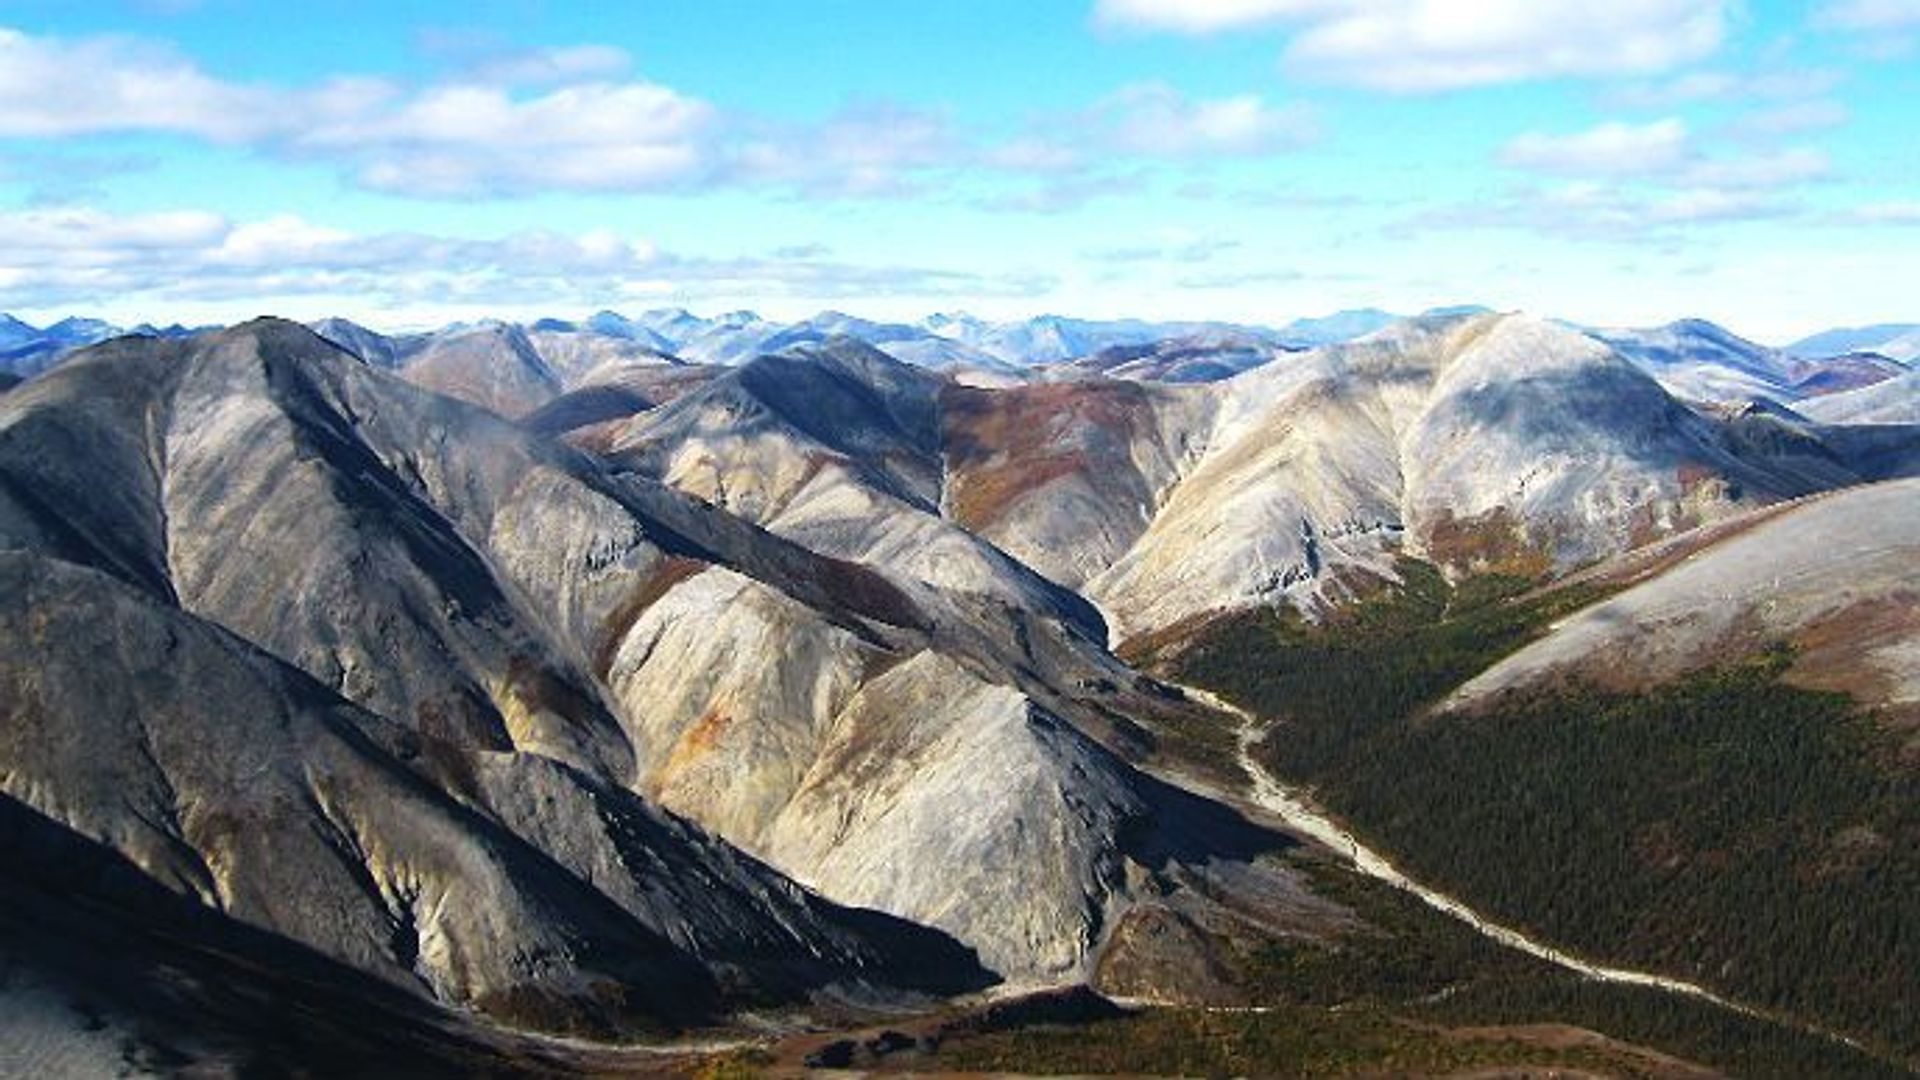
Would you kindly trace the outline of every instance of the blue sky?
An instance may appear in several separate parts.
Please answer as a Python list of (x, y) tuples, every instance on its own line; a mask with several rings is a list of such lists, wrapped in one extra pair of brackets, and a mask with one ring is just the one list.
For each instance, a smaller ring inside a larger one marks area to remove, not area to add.
[(1605, 5), (1494, 0), (920, 0), (910, 3), (637, 0), (631, 4), (401, 2), (321, 5), (312, 13), (242, 0), (0, 1), (0, 308), (41, 319), (82, 311), (129, 322), (345, 314), (385, 326), (674, 305), (795, 317), (828, 307), (884, 318), (963, 308), (987, 315), (1214, 317), (1273, 323), (1356, 305), (1408, 310), (1468, 300), (1619, 326), (1700, 314), (1776, 342), (1831, 325), (1920, 318), (1908, 272), (1920, 234), (1920, 0), (1613, 0)]

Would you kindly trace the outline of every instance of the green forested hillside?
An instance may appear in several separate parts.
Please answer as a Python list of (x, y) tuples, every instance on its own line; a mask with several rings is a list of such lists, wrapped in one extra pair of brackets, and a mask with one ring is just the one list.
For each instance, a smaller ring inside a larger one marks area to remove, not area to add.
[(1258, 753), (1276, 774), (1312, 787), (1320, 799), (1414, 874), (1511, 923), (1598, 957), (1692, 978), (1760, 1006), (1871, 1040), (1910, 1060), (1920, 1053), (1920, 778), (1896, 765), (1888, 738), (1844, 696), (1798, 689), (1780, 680), (1791, 654), (1780, 647), (1643, 693), (1620, 694), (1569, 684), (1474, 715), (1427, 716), (1425, 706), (1538, 633), (1553, 618), (1594, 598), (1590, 591), (1526, 592), (1524, 582), (1485, 579), (1451, 587), (1426, 567), (1408, 563), (1406, 588), (1372, 599), (1319, 626), (1262, 611), (1217, 624), (1173, 663), (1179, 678), (1216, 689), (1276, 723)]

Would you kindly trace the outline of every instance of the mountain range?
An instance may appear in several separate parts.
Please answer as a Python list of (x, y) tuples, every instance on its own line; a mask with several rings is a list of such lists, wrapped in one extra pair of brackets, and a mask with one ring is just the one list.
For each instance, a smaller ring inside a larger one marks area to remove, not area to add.
[(1920, 324), (1900, 323), (1830, 330), (1803, 339), (1786, 346), (1784, 351), (1793, 355), (1817, 359), (1848, 353), (1875, 353), (1907, 364), (1920, 358)]
[[(388, 335), (341, 319), (116, 334), (102, 325), (0, 326), (19, 381), (0, 397), (0, 846), (14, 872), (0, 889), (0, 989), (10, 1038), (47, 1072), (269, 1069), (296, 1060), (330, 1071), (634, 1071), (705, 1064), (743, 1038), (781, 1063), (1088, 1072), (1088, 1045), (1216, 1045), (1229, 1022), (1247, 1039), (1334, 1038), (1375, 1071), (1544, 1066), (1662, 1074), (1896, 1072), (1920, 1065), (1914, 911), (1920, 669), (1917, 372), (1876, 332), (1770, 350), (1703, 321), (1607, 331), (1462, 307), (1401, 319), (1370, 311), (1279, 327), (947, 315), (896, 325), (828, 313), (796, 324), (668, 310)], [(1106, 1018), (1071, 1047), (1050, 1049), (1067, 1009)], [(1627, 809), (1580, 800), (1652, 777), (1658, 790)]]
[[(1374, 308), (1294, 321), (1272, 328), (1212, 322), (1097, 321), (1045, 316), (1014, 322), (991, 322), (964, 314), (937, 314), (913, 323), (876, 322), (832, 311), (793, 323), (771, 321), (745, 310), (704, 318), (675, 307), (627, 317), (605, 310), (584, 320), (539, 319), (524, 325), (500, 323), (454, 324), (431, 331), (387, 334), (335, 317), (313, 323), (315, 331), (372, 362), (395, 368), (420, 362), (423, 371), (456, 369), (471, 352), (501, 386), (463, 388), (477, 398), (494, 392), (515, 399), (482, 403), (532, 408), (581, 382), (596, 367), (614, 362), (676, 361), (688, 366), (736, 366), (758, 357), (846, 336), (877, 348), (897, 360), (986, 387), (1102, 376), (1153, 382), (1213, 382), (1291, 353), (1362, 339), (1404, 320)], [(1681, 397), (1702, 402), (1764, 397), (1785, 403), (1861, 388), (1906, 372), (1917, 357), (1914, 325), (1892, 324), (1824, 332), (1779, 349), (1760, 345), (1705, 320), (1689, 319), (1649, 329), (1600, 329), (1567, 324), (1612, 346)], [(97, 320), (71, 317), (40, 330), (11, 316), (0, 316), (0, 373), (24, 378), (52, 366), (71, 351), (118, 335), (179, 336), (193, 332), (182, 326), (119, 328)], [(1428, 318), (1490, 313), (1478, 305), (1457, 305), (1423, 313)]]

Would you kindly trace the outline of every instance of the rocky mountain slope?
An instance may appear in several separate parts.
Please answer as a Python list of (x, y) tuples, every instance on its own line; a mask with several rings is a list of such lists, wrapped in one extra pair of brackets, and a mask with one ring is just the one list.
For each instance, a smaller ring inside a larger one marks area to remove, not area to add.
[(1748, 506), (1907, 471), (1914, 466), (1914, 433), (1904, 429), (1868, 434), (1823, 428), (1787, 410), (1689, 408), (1630, 360), (1589, 336), (1531, 317), (1469, 314), (1409, 321), (1360, 342), (1289, 355), (1221, 382), (1187, 387), (1099, 378), (999, 389), (944, 385), (854, 343), (761, 360), (673, 405), (644, 414), (606, 444), (646, 473), (734, 509), (802, 543), (954, 589), (992, 589), (1025, 605), (1040, 595), (1020, 574), (1026, 566), (1100, 604), (1116, 640), (1241, 606), (1282, 598), (1310, 609), (1390, 576), (1398, 553), (1416, 554), (1460, 571), (1501, 567), (1543, 574), (1609, 555)]
[(119, 335), (119, 329), (101, 320), (79, 317), (67, 317), (42, 328), (37, 328), (9, 315), (0, 316), (0, 369), (21, 376), (30, 376), (54, 366), (71, 351)]
[(1920, 370), (1870, 385), (1834, 394), (1803, 405), (1802, 409), (1808, 416), (1833, 423), (1848, 424), (1920, 424)]
[(1271, 362), (1298, 348), (1278, 345), (1254, 335), (1226, 332), (1159, 339), (1148, 343), (1110, 346), (1055, 366), (1046, 372), (1053, 378), (1078, 378), (1098, 376), (1135, 381), (1178, 383), (1213, 382)]
[(1795, 342), (1785, 347), (1785, 351), (1797, 356), (1817, 359), (1844, 355), (1850, 353), (1872, 353), (1910, 364), (1920, 359), (1920, 325), (1909, 323), (1891, 323), (1826, 331)]
[(1731, 534), (1635, 587), (1564, 620), (1547, 636), (1462, 686), (1446, 707), (1467, 710), (1502, 693), (1577, 679), (1626, 688), (1656, 685), (1777, 642), (1797, 643), (1800, 651), (1788, 679), (1816, 688), (1844, 690), (1907, 724), (1920, 720), (1920, 578), (1920, 515), (1913, 513), (1920, 483), (1910, 478), (1814, 497), (1762, 520), (1739, 522)]
[(960, 948), (904, 925), (832, 907), (737, 852), (589, 774), (533, 754), (490, 751), (426, 734), (358, 710), (282, 662), (110, 575), (28, 553), (10, 553), (0, 563), (7, 603), (7, 796), (128, 857), (146, 876), (250, 926), (276, 933), (386, 981), (518, 1025), (609, 1033), (712, 1017), (732, 994), (776, 999), (836, 979), (912, 980), (967, 970)]
[(1654, 329), (1589, 331), (1641, 367), (1677, 397), (1696, 402), (1729, 402), (1762, 399), (1795, 403), (1893, 378), (1906, 372), (1906, 358), (1868, 348), (1813, 355), (1762, 346), (1705, 320), (1687, 319)]
[[(186, 342), (125, 339), (96, 349), (8, 397), (0, 422), (0, 547), (77, 575), (70, 591), (23, 598), (19, 617), (102, 604), (134, 608), (158, 640), (207, 624), (205, 652), (262, 650), (274, 659), (254, 712), (291, 713), (286, 696), (352, 702), (332, 705), (406, 773), (367, 795), (366, 816), (420, 782), (496, 824), (485, 844), (530, 844), (545, 861), (486, 871), (502, 901), (448, 903), (447, 914), (502, 904), (555, 935), (532, 968), (517, 950), (538, 933), (506, 934), (489, 922), (440, 924), (424, 982), (439, 1001), (515, 1002), (532, 993), (559, 1015), (636, 976), (637, 911), (653, 912), (688, 972), (732, 965), (732, 947), (800, 919), (773, 901), (831, 912), (739, 854), (660, 815), (653, 804), (678, 812), (838, 902), (873, 906), (951, 934), (1003, 977), (1062, 977), (1090, 964), (1113, 920), (1177, 853), (1201, 864), (1246, 843), (1226, 810), (1197, 811), (1123, 760), (1147, 745), (1134, 716), (1172, 707), (1099, 648), (1099, 617), (1079, 599), (948, 525), (949, 542), (991, 570), (981, 590), (938, 588), (876, 558), (872, 568), (790, 543), (722, 510), (596, 462), (476, 408), (411, 387), (290, 324), (266, 321)], [(11, 794), (87, 834), (114, 839), (137, 862), (185, 889), (231, 837), (177, 835), (162, 809), (92, 808), (93, 774), (68, 758), (33, 765), (27, 737), (8, 767)], [(962, 985), (976, 969), (940, 937), (854, 927), (828, 945), (836, 914), (779, 939), (820, 961), (810, 984), (772, 977), (786, 962), (774, 947), (739, 978), (749, 992), (776, 994), (845, 977), (886, 981), (906, 946), (951, 958), (926, 970), (936, 985)], [(471, 886), (381, 861), (414, 859), (400, 836), (454, 828), (369, 818), (348, 829), (357, 870), (329, 889), (392, 879), (366, 902), (406, 924), (419, 894)], [(367, 937), (370, 913), (310, 926), (304, 912), (342, 909), (339, 899), (261, 912), (255, 923), (389, 978), (423, 964), (401, 937)], [(689, 899), (620, 881), (634, 832), (686, 849), (673, 880), (743, 880), (736, 907), (707, 917)], [(303, 735), (259, 751), (296, 786), (258, 794), (318, 836), (326, 799), (299, 795), (326, 744)], [(903, 452), (888, 478), (902, 504), (930, 495), (907, 450), (930, 417), (902, 408), (883, 442), (847, 443), (862, 454)], [(22, 703), (39, 734), (98, 704), (78, 667), (58, 703)], [(160, 759), (143, 782), (156, 789), (227, 791), (233, 780)], [(224, 713), (179, 686), (166, 724), (213, 723)], [(576, 913), (511, 898), (556, 890), (578, 898)], [(107, 689), (162, 678), (132, 667), (100, 681)], [(77, 632), (48, 636), (49, 649), (99, 640)], [(24, 654), (15, 671), (48, 668), (52, 655)], [(748, 393), (758, 370), (749, 366), (727, 388)], [(1020, 876), (1002, 873), (1004, 852), (1019, 851)], [(536, 969), (556, 982), (515, 990)], [(263, 813), (249, 801), (221, 822)], [(155, 839), (130, 822), (162, 821)], [(127, 722), (162, 722), (122, 706)]]
[[(820, 590), (836, 573), (745, 529), (703, 527), (699, 508), (611, 482), (481, 412), (398, 385), (290, 324), (262, 323), (185, 344), (126, 340), (73, 363), (9, 401), (0, 425), (1, 526), (8, 578), (6, 795), (119, 852), (168, 887), (374, 975), (517, 1023), (602, 1029), (701, 1018), (739, 995), (780, 997), (837, 980), (953, 985), (978, 976), (969, 956), (946, 939), (873, 915), (844, 912), (631, 793), (636, 750), (586, 652), (628, 592), (675, 559), (723, 558), (687, 536), (702, 534), (768, 575), (791, 573), (823, 614), (859, 632), (866, 618)], [(878, 583), (848, 601), (877, 611), (887, 593)]]
[(955, 593), (994, 595), (1017, 610), (1047, 614), (1094, 638), (1103, 638), (1098, 618), (1081, 598), (1055, 585), (943, 515), (942, 503), (956, 496), (945, 477), (943, 412), (960, 388), (845, 337), (827, 345), (757, 359), (634, 421), (608, 444), (617, 459), (818, 551), (890, 569)]
[(1805, 432), (1774, 432), (1768, 420), (1722, 419), (1691, 411), (1621, 356), (1583, 335), (1529, 317), (1478, 315), (1415, 321), (1354, 344), (1321, 350), (1220, 383), (1211, 428), (1188, 438), (1208, 449), (1160, 500), (1150, 525), (1130, 549), (1086, 586), (1126, 635), (1162, 628), (1205, 612), (1283, 596), (1308, 605), (1338, 598), (1354, 581), (1391, 575), (1391, 553), (1402, 550), (1461, 571), (1502, 567), (1540, 574), (1612, 554), (1739, 507), (1867, 478), (1876, 469)]

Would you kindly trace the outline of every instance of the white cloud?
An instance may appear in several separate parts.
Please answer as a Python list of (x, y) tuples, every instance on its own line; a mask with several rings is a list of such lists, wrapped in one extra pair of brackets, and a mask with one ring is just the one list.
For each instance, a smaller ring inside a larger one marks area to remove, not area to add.
[(833, 298), (908, 295), (1024, 295), (1050, 286), (1033, 275), (988, 276), (938, 267), (841, 263), (817, 248), (729, 258), (694, 257), (663, 251), (646, 239), (601, 230), (572, 235), (537, 229), (481, 239), (406, 232), (354, 233), (288, 215), (240, 222), (202, 211), (121, 215), (90, 209), (53, 211), (0, 211), (0, 233), (10, 240), (0, 251), (0, 310), (125, 310), (137, 304), (162, 321), (171, 321), (176, 311), (206, 312), (227, 304), (235, 315), (268, 310), (306, 317), (345, 302), (355, 310), (504, 312), (573, 310), (636, 295)]
[(1875, 226), (1920, 226), (1920, 201), (1887, 201), (1860, 205), (1843, 212), (1835, 219), (1842, 223)]
[(231, 226), (221, 219), (223, 234), (219, 246), (208, 253), (209, 258), (222, 264), (248, 266), (309, 260), (321, 253), (332, 255), (349, 252), (354, 238), (349, 232), (315, 225), (293, 215), (281, 215), (269, 219)]
[(549, 148), (540, 156), (514, 152), (509, 148), (469, 144), (395, 147), (375, 155), (354, 175), (357, 182), (368, 189), (415, 196), (452, 198), (516, 195), (555, 190), (615, 192), (659, 190), (696, 175), (702, 162), (697, 150), (687, 145), (567, 146)]
[(285, 144), (299, 153), (322, 153), (358, 162), (358, 176), (371, 188), (419, 194), (468, 195), (519, 192), (544, 188), (619, 190), (660, 188), (696, 175), (704, 161), (702, 142), (717, 121), (714, 107), (654, 83), (633, 81), (565, 86), (530, 97), (515, 96), (503, 88), (470, 83), (440, 86), (291, 134)]
[(1725, 0), (1615, 0), (1593, 4), (1540, 3), (1536, 0), (1393, 0), (1359, 7), (1310, 27), (1287, 48), (1286, 63), (1295, 72), (1339, 82), (1401, 92), (1435, 91), (1565, 76), (1605, 76), (1662, 71), (1712, 54), (1722, 42), (1726, 19)]
[(632, 66), (631, 56), (623, 49), (606, 45), (589, 44), (576, 46), (544, 47), (515, 50), (488, 57), (471, 66), (468, 76), (479, 82), (506, 85), (550, 85), (590, 79), (614, 78), (627, 72)]
[(1162, 83), (1143, 83), (1123, 88), (1096, 106), (1084, 118), (1096, 132), (1091, 138), (1113, 151), (1155, 158), (1230, 155), (1260, 155), (1312, 142), (1319, 135), (1311, 111), (1298, 104), (1271, 106), (1256, 94), (1213, 99), (1193, 99)]
[(510, 51), (488, 46), (453, 79), (417, 86), (376, 78), (337, 78), (304, 88), (249, 85), (219, 80), (170, 48), (130, 39), (36, 37), (0, 28), (0, 137), (64, 138), (106, 133), (158, 133), (240, 146), (278, 157), (333, 166), (362, 188), (421, 197), (474, 198), (551, 191), (669, 191), (731, 185), (785, 188), (818, 197), (913, 195), (963, 173), (1054, 177), (1050, 199), (1074, 190), (1096, 191), (1114, 159), (1186, 160), (1267, 154), (1303, 144), (1317, 136), (1312, 115), (1301, 104), (1271, 104), (1257, 94), (1198, 100), (1157, 82), (1129, 86), (1082, 110), (1036, 119), (1025, 134), (996, 142), (958, 130), (945, 113), (880, 102), (856, 102), (818, 123), (775, 121), (728, 113), (707, 101), (632, 74), (626, 52), (597, 45)]
[(1832, 91), (1842, 80), (1841, 73), (1825, 68), (1811, 68), (1740, 72), (1720, 70), (1694, 71), (1665, 80), (1633, 84), (1607, 92), (1606, 98), (1616, 104), (1629, 107), (1666, 109), (1681, 105), (1705, 101), (1791, 101), (1817, 98)]
[(1731, 0), (1613, 0), (1605, 4), (1545, 3), (1534, 0), (1098, 0), (1094, 20), (1102, 25), (1206, 35), (1284, 23), (1296, 30), (1283, 55), (1288, 70), (1305, 77), (1396, 92), (1427, 92), (1567, 76), (1584, 77), (1655, 73), (1711, 55), (1723, 41)]
[(1611, 121), (1574, 134), (1525, 133), (1508, 142), (1498, 156), (1503, 164), (1549, 175), (1645, 182), (1688, 193), (1747, 191), (1784, 188), (1825, 178), (1832, 171), (1829, 155), (1815, 148), (1795, 147), (1739, 156), (1705, 156), (1682, 121), (1674, 117), (1639, 125)]
[(1103, 26), (1168, 31), (1192, 34), (1207, 34), (1268, 24), (1320, 13), (1341, 6), (1338, 0), (1098, 0), (1095, 11), (1096, 22)]
[(1685, 124), (1675, 117), (1638, 125), (1612, 121), (1581, 132), (1563, 135), (1532, 132), (1515, 137), (1501, 150), (1500, 159), (1505, 164), (1544, 172), (1575, 175), (1637, 175), (1668, 171), (1684, 161), (1691, 151), (1690, 138)]
[(190, 135), (219, 142), (238, 142), (257, 137), (274, 125), (281, 114), (273, 91), (217, 81), (171, 49), (125, 38), (105, 37), (74, 40), (35, 37), (0, 27), (0, 137), (59, 137), (109, 132), (150, 131)]
[(303, 146), (338, 147), (401, 145), (465, 145), (501, 142), (536, 152), (567, 147), (680, 143), (713, 118), (713, 107), (651, 82), (589, 83), (564, 87), (533, 97), (516, 97), (499, 87), (469, 83), (433, 87), (393, 106), (300, 131), (295, 140)]
[(702, 141), (717, 123), (717, 110), (704, 102), (644, 80), (577, 82), (529, 95), (514, 92), (514, 84), (606, 73), (626, 66), (624, 54), (597, 46), (523, 53), (499, 60), (490, 83), (470, 80), (412, 90), (380, 79), (336, 79), (299, 90), (233, 83), (215, 78), (169, 48), (129, 38), (40, 38), (0, 28), (0, 137), (67, 137), (106, 133), (173, 134), (340, 162), (370, 187), (421, 194), (468, 195), (551, 187), (631, 190), (667, 186), (696, 174), (703, 161)]
[(1846, 124), (1851, 118), (1851, 112), (1840, 102), (1829, 99), (1816, 99), (1757, 110), (1735, 120), (1730, 127), (1738, 134), (1767, 138), (1835, 128)]
[(1652, 193), (1628, 192), (1602, 181), (1582, 180), (1544, 189), (1525, 189), (1500, 200), (1442, 208), (1417, 215), (1402, 227), (1414, 233), (1430, 229), (1517, 229), (1542, 235), (1633, 244), (1654, 240), (1671, 241), (1703, 226), (1728, 225), (1778, 218), (1797, 212), (1797, 206), (1769, 192), (1691, 187)]
[(1780, 188), (1824, 178), (1831, 172), (1831, 161), (1825, 152), (1809, 148), (1793, 148), (1770, 153), (1746, 157), (1713, 159), (1694, 162), (1679, 174), (1676, 181), (1682, 185), (1721, 189), (1759, 189)]
[(1823, 26), (1848, 30), (1865, 31), (1920, 27), (1920, 0), (1826, 0), (1816, 7), (1814, 17), (1816, 23)]

